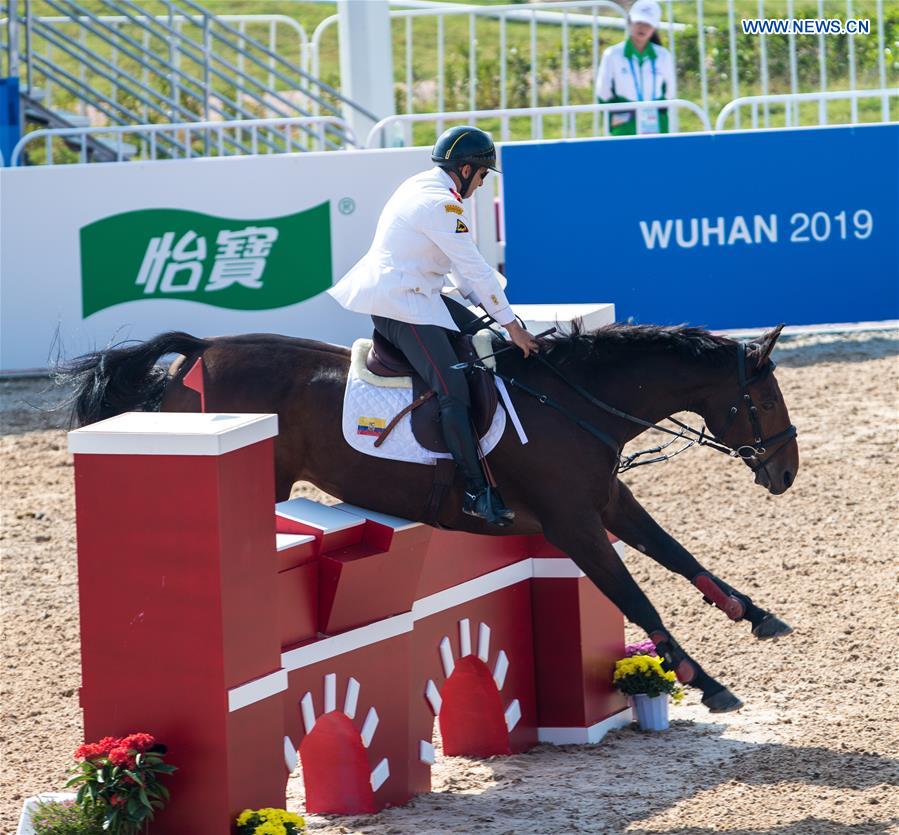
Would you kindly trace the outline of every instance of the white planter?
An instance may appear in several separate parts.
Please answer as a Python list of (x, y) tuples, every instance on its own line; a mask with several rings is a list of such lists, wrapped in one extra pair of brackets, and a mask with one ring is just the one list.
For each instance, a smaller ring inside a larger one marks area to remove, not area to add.
[(635, 711), (638, 724), (641, 730), (652, 731), (660, 731), (669, 728), (668, 713), (668, 704), (669, 698), (667, 694), (651, 697), (645, 694), (635, 694), (633, 698)]
[(47, 792), (39, 795), (27, 798), (24, 802), (17, 829), (15, 835), (34, 835), (31, 814), (39, 805), (52, 802), (59, 803), (66, 801), (74, 801), (76, 796), (75, 792)]

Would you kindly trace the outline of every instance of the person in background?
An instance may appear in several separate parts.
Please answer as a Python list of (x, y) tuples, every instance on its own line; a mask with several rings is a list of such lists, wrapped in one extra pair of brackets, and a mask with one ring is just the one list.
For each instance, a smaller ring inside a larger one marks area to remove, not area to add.
[[(668, 99), (675, 90), (674, 64), (670, 52), (660, 44), (657, 32), (661, 19), (661, 8), (656, 0), (636, 0), (628, 14), (628, 38), (623, 42), (607, 48), (603, 53), (596, 81), (596, 96), (599, 103), (610, 103), (659, 100)], [(609, 122), (612, 135), (619, 136), (625, 135), (667, 133), (669, 129), (667, 108), (647, 108), (634, 111), (619, 111), (609, 113)]]

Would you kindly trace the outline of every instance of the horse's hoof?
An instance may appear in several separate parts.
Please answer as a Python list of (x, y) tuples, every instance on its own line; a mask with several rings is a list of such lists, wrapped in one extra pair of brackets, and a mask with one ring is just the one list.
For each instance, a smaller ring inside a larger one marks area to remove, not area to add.
[(774, 639), (792, 634), (793, 628), (772, 614), (767, 614), (757, 626), (753, 628), (752, 634), (760, 640)]
[(735, 711), (743, 707), (743, 702), (730, 691), (723, 686), (722, 689), (702, 699), (702, 704), (706, 706), (711, 713), (723, 713)]

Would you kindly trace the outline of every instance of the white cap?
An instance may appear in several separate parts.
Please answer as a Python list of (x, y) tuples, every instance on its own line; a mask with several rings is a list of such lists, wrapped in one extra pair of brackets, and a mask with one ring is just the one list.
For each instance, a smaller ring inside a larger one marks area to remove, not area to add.
[(629, 20), (633, 23), (645, 23), (657, 29), (661, 21), (661, 9), (657, 0), (636, 0), (629, 12)]

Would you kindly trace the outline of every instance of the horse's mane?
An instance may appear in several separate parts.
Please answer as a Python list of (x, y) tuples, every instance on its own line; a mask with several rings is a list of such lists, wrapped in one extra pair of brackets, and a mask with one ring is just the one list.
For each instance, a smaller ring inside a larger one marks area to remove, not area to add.
[(702, 328), (685, 326), (635, 325), (616, 323), (602, 326), (594, 331), (586, 331), (581, 320), (576, 318), (567, 331), (558, 333), (547, 339), (550, 355), (562, 362), (569, 360), (580, 361), (598, 365), (619, 362), (648, 354), (667, 354), (689, 359), (702, 359), (715, 366), (725, 365), (734, 358), (736, 342), (729, 338), (713, 334)]

